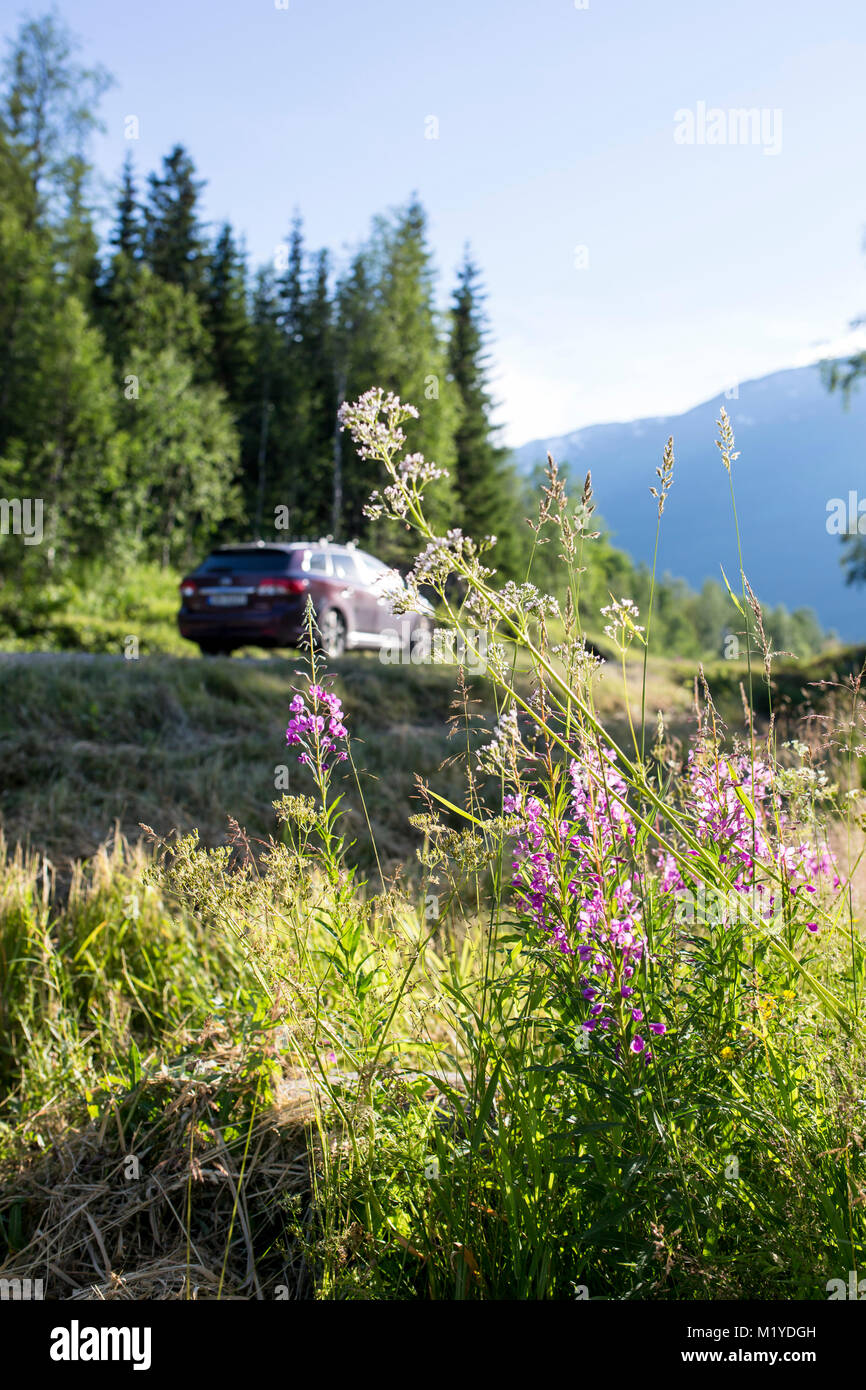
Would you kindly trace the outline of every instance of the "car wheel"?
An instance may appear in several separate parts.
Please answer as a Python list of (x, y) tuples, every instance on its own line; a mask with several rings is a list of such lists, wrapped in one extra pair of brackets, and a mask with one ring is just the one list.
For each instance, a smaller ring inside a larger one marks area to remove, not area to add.
[(199, 642), (200, 651), (203, 656), (213, 657), (216, 656), (231, 656), (233, 649), (222, 645), (216, 642)]
[(344, 653), (346, 648), (346, 624), (341, 614), (335, 609), (328, 609), (319, 620), (319, 643), (326, 656), (332, 659), (341, 657)]

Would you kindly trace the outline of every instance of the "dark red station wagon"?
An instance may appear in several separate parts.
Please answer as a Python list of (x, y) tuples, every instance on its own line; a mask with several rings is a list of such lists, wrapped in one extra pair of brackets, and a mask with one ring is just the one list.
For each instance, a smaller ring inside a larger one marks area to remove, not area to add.
[(180, 585), (181, 605), (178, 620), (181, 636), (197, 643), (204, 655), (227, 654), (246, 644), (268, 648), (296, 647), (306, 639), (304, 619), (308, 597), (312, 599), (318, 630), (315, 636), (323, 651), (335, 658), (349, 648), (377, 648), (396, 643), (410, 653), (423, 634), (426, 641), (432, 628), (432, 607), (421, 599), (422, 611), (395, 615), (392, 605), (394, 592), (405, 587), (399, 573), (354, 547), (319, 541), (276, 544), (260, 542), (222, 547), (213, 551)]

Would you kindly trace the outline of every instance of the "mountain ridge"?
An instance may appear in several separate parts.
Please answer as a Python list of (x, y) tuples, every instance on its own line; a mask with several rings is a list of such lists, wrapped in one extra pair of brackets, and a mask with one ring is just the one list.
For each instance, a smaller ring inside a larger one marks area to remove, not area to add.
[(526, 476), (552, 452), (557, 462), (570, 468), (573, 478), (591, 471), (598, 512), (615, 543), (639, 562), (652, 563), (656, 512), (650, 493), (668, 436), (674, 435), (674, 483), (662, 522), (659, 570), (684, 578), (697, 589), (706, 578), (720, 579), (722, 566), (733, 584), (739, 566), (728, 478), (715, 442), (721, 407), (728, 411), (740, 456), (732, 469), (746, 575), (762, 603), (813, 608), (822, 624), (851, 642), (866, 635), (866, 592), (845, 585), (839, 537), (827, 531), (828, 509), (834, 498), (847, 498), (852, 489), (866, 498), (866, 393), (853, 392), (846, 408), (841, 394), (827, 391), (818, 363), (805, 367), (785, 369), (737, 385), (678, 415), (647, 417), (629, 422), (592, 425), (550, 438), (530, 441), (511, 452), (517, 471)]

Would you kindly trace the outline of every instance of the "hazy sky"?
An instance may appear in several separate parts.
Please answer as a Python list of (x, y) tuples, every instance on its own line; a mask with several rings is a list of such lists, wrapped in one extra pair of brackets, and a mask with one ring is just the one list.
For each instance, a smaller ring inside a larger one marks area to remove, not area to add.
[[(371, 216), (417, 192), (428, 210), (443, 299), (467, 239), (485, 273), (505, 440), (514, 444), (595, 422), (677, 412), (739, 380), (821, 356), (866, 306), (866, 268), (860, 246), (866, 215), (866, 9), (860, 0), (591, 0), (583, 10), (568, 0), (335, 0), (265, 0), (75, 0), (58, 8), (82, 38), (86, 57), (103, 61), (118, 80), (102, 107), (108, 130), (95, 147), (98, 166), (114, 178), (130, 145), (142, 177), (176, 141), (188, 145), (207, 184), (205, 207), (214, 222), (228, 217), (244, 236), (254, 265), (272, 256), (298, 207), (312, 247), (327, 245), (343, 257), (367, 234)], [(752, 144), (726, 114), (741, 107), (764, 111)], [(3, 30), (11, 34), (23, 13), (3, 0)], [(124, 117), (139, 117), (140, 139), (124, 139)], [(722, 129), (716, 109), (734, 142), (708, 144)]]

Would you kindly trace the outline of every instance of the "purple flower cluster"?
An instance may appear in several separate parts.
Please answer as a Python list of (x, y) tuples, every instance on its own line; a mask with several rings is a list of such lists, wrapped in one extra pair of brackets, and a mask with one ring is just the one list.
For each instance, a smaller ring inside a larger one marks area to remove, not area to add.
[(340, 699), (320, 685), (310, 683), (307, 694), (309, 709), (303, 695), (296, 693), (290, 704), (292, 714), (287, 727), (287, 744), (302, 746), (297, 760), (304, 764), (329, 768), (328, 759), (332, 757), (338, 761), (346, 761), (349, 753), (339, 744), (349, 736), (343, 720), (344, 715)]
[[(804, 841), (790, 845), (781, 844), (773, 831), (783, 832), (788, 822), (784, 811), (773, 803), (774, 771), (764, 762), (753, 763), (748, 756), (720, 757), (700, 749), (689, 752), (686, 775), (688, 803), (693, 812), (696, 837), (703, 843), (714, 844), (720, 851), (720, 863), (734, 866), (733, 889), (759, 895), (761, 915), (770, 920), (778, 910), (777, 897), (759, 879), (761, 869), (772, 866), (784, 876), (789, 894), (817, 892), (815, 881), (820, 875), (833, 876), (834, 888), (840, 884), (832, 854), (826, 845), (814, 846)], [(659, 855), (662, 891), (676, 893), (684, 891), (687, 884), (673, 856), (665, 853)], [(811, 932), (819, 930), (816, 921), (806, 924)]]
[[(628, 1030), (645, 1020), (643, 1010), (629, 1002), (635, 993), (633, 981), (646, 947), (640, 918), (641, 902), (628, 871), (636, 830), (625, 801), (627, 787), (614, 765), (614, 754), (609, 750), (601, 757), (590, 747), (571, 763), (569, 773), (572, 789), (569, 818), (556, 824), (550, 810), (536, 797), (509, 796), (505, 800), (504, 811), (518, 815), (518, 836), (515, 848), (513, 884), (519, 909), (562, 954), (575, 958), (581, 995), (589, 1007), (582, 1026), (586, 1032), (611, 1030), (617, 1018)], [(628, 1048), (650, 1060), (652, 1055), (640, 1033), (632, 1034)], [(650, 1033), (664, 1034), (664, 1023), (648, 1023)]]

